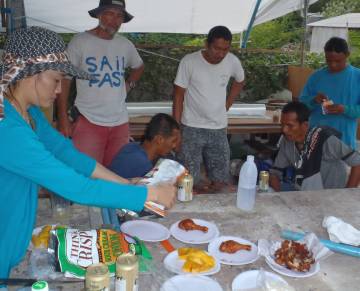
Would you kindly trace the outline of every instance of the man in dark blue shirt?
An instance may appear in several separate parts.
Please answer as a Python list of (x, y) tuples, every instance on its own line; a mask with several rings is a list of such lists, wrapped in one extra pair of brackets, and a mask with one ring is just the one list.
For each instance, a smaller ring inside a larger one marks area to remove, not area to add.
[(126, 145), (119, 151), (113, 160), (110, 165), (110, 170), (125, 178), (130, 178), (141, 177), (143, 176), (152, 169), (156, 162), (161, 157), (165, 157), (170, 154), (173, 150), (177, 148), (180, 143), (180, 133), (179, 124), (169, 115), (162, 113), (154, 115), (150, 121), (145, 131), (143, 143), (132, 142)]

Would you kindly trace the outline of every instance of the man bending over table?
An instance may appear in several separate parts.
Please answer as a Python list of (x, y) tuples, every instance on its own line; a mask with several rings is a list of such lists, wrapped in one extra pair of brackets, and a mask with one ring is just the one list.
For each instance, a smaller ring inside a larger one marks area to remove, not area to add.
[(154, 167), (159, 158), (165, 158), (169, 157), (170, 153), (178, 147), (181, 139), (180, 134), (180, 126), (172, 116), (162, 113), (158, 113), (151, 119), (146, 128), (142, 143), (133, 142), (126, 145), (118, 152), (112, 161), (109, 168), (114, 172), (123, 177), (129, 179), (131, 178), (142, 177)]
[[(310, 112), (306, 105), (300, 102), (295, 101), (287, 104), (282, 110), (281, 123), (283, 135), (279, 144), (279, 151), (272, 168), (270, 170), (270, 186), (276, 191), (281, 191), (281, 180), (282, 172), (286, 167), (293, 166), (295, 169), (295, 175), (294, 188), (298, 190), (316, 190), (334, 188), (349, 188), (358, 187), (360, 180), (360, 154), (341, 141), (341, 133), (330, 127), (324, 126), (309, 128), (309, 118)], [(347, 165), (352, 168), (348, 176)]]

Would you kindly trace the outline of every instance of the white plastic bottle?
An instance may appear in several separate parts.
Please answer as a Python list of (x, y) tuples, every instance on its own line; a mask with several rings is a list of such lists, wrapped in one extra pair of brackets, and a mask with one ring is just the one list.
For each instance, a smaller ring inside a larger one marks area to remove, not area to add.
[(253, 209), (255, 202), (257, 177), (258, 173), (256, 165), (254, 161), (254, 155), (248, 155), (246, 162), (242, 166), (240, 170), (238, 187), (237, 194), (237, 207), (245, 211), (250, 211)]

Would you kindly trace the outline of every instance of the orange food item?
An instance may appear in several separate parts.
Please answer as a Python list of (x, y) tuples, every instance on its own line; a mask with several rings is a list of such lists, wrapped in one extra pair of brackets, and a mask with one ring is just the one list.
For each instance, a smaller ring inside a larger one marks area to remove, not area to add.
[(186, 231), (199, 230), (206, 233), (208, 231), (208, 227), (199, 225), (195, 223), (192, 219), (185, 219), (181, 221), (180, 221), (178, 225), (179, 228), (184, 230)]
[(233, 240), (229, 240), (222, 242), (219, 248), (220, 251), (223, 252), (232, 254), (238, 252), (236, 251), (242, 250), (251, 251), (251, 245), (243, 244), (237, 242)]
[(33, 235), (32, 238), (32, 242), (35, 248), (47, 248), (49, 243), (50, 233), (52, 226), (48, 225), (45, 225), (37, 235)]

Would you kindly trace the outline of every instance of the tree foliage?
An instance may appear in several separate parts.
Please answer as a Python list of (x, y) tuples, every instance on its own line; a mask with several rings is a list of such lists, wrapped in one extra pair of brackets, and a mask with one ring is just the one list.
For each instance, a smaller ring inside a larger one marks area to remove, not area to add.
[[(236, 54), (240, 59), (244, 68), (246, 77), (246, 83), (243, 94), (237, 101), (252, 102), (269, 97), (273, 93), (286, 87), (287, 71), (287, 64), (298, 65), (300, 57), (298, 53), (270, 50), (241, 50), (235, 49), (231, 51)], [(186, 54), (202, 48), (203, 47), (180, 47), (176, 48), (162, 47), (152, 47), (140, 52), (145, 64), (145, 71), (137, 87), (131, 91), (128, 97), (128, 101), (136, 102), (137, 101), (141, 102), (159, 100), (172, 100), (173, 81), (174, 81), (179, 63), (173, 59), (179, 60)], [(309, 67), (318, 68), (323, 65), (324, 57), (316, 54), (311, 54), (307, 59)], [(158, 54), (170, 57), (174, 59), (161, 58)], [(149, 52), (157, 54), (158, 55), (150, 54)]]
[(321, 13), (324, 8), (331, 0), (318, 0), (318, 1), (311, 5), (310, 4), (309, 11), (311, 13)]
[(323, 16), (328, 17), (332, 17), (348, 13), (351, 13), (360, 12), (360, 1), (358, 0), (330, 0), (325, 6), (322, 12)]
[(273, 49), (280, 48), (285, 45), (298, 43), (301, 41), (302, 33), (302, 18), (298, 12), (294, 12), (281, 18), (262, 24), (253, 28), (251, 32), (250, 37), (248, 44), (248, 48), (268, 48)]

